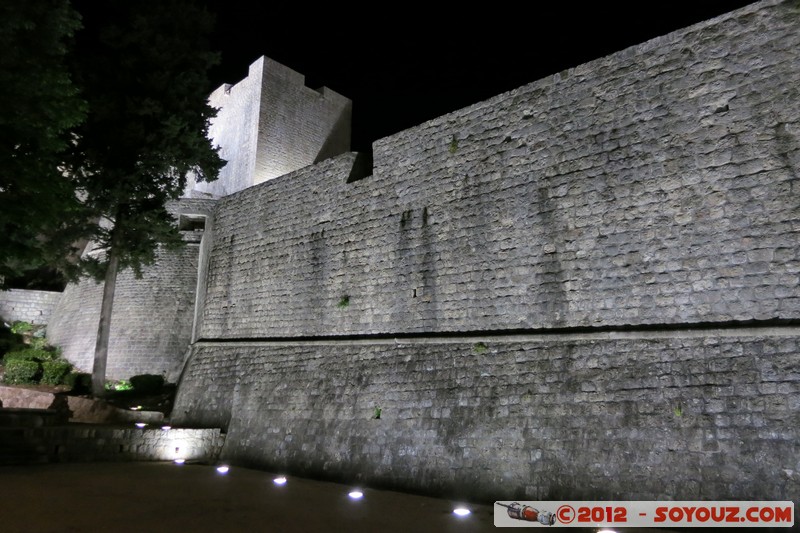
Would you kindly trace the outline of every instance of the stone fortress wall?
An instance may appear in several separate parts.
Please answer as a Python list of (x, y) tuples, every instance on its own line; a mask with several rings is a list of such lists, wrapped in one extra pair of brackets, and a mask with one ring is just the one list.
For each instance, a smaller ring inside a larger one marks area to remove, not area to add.
[(759, 3), (552, 76), (375, 142), (373, 176), (351, 181), (354, 154), (346, 154), (218, 200), (198, 335), (182, 378), (173, 417), (178, 423), (226, 427), (228, 434), (222, 457), (233, 462), (375, 485), (483, 499), (797, 499), (800, 493), (799, 275), (800, 167), (800, 14), (795, 3)]
[[(126, 379), (139, 374), (164, 374), (173, 383), (179, 376), (191, 336), (197, 288), (199, 253), (204, 233), (200, 226), (190, 224), (189, 221), (210, 217), (215, 200), (186, 198), (169, 205), (169, 212), (184, 225), (183, 237), (187, 244), (181, 251), (159, 254), (156, 265), (143, 268), (143, 279), (137, 280), (129, 268), (118, 273), (112, 317), (107, 372), (108, 379)], [(63, 355), (80, 370), (88, 373), (92, 370), (103, 288), (103, 284), (90, 279), (84, 279), (77, 283), (68, 285), (54, 310), (47, 328), (48, 341), (62, 348)]]
[[(800, 227), (800, 10), (795, 2), (768, 0), (574, 68), (375, 142), (373, 175), (358, 179), (356, 154), (345, 153), (240, 191), (258, 178), (221, 177), (213, 206), (194, 264), (197, 287), (190, 346), (173, 415), (173, 423), (227, 429), (222, 458), (232, 462), (367, 484), (481, 499), (793, 499), (800, 497), (800, 259), (797, 238)], [(241, 167), (255, 176), (259, 158)], [(82, 335), (77, 323), (63, 339)]]

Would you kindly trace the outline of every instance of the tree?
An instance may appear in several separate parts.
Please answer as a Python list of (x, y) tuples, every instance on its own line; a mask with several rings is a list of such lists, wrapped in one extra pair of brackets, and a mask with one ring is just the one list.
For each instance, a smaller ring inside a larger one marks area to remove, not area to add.
[(85, 118), (85, 105), (70, 77), (66, 61), (69, 39), (80, 26), (80, 18), (66, 0), (41, 0), (34, 2), (0, 2), (0, 123), (0, 283), (44, 264), (58, 265), (74, 276), (77, 272), (75, 265), (67, 262), (73, 244), (86, 230), (86, 212), (75, 194), (75, 183), (65, 177), (60, 168), (66, 151), (70, 144), (70, 132)]
[(93, 241), (104, 253), (101, 259), (87, 259), (86, 268), (105, 283), (93, 370), (93, 391), (96, 396), (104, 395), (105, 373), (116, 277), (120, 269), (131, 268), (140, 277), (142, 267), (153, 263), (158, 250), (183, 245), (174, 220), (166, 211), (166, 203), (179, 197), (186, 186), (187, 174), (193, 172), (197, 180), (214, 180), (224, 163), (207, 138), (209, 122), (215, 112), (207, 103), (208, 88), (207, 71), (216, 61), (216, 55), (209, 51), (207, 38), (212, 26), (212, 18), (206, 11), (188, 0), (114, 0), (97, 3), (87, 2), (84, 12), (86, 29), (76, 36), (75, 77), (88, 104), (87, 120), (77, 128), (68, 171), (78, 184), (86, 206), (103, 219), (93, 228)]

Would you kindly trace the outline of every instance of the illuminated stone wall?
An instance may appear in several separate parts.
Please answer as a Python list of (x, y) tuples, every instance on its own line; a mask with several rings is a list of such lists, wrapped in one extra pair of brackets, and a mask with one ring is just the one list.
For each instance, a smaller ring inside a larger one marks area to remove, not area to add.
[(387, 333), (442, 332), (697, 323), (800, 318), (797, 179), (800, 102), (794, 11), (789, 5), (767, 5), (681, 31), (575, 68), (375, 142), (373, 177), (346, 184), (354, 156), (347, 155), (227, 197), (219, 202), (201, 338), (215, 339)]
[[(800, 15), (795, 2), (762, 2), (560, 73), (375, 142), (373, 176), (352, 181), (353, 154), (343, 155), (219, 200), (198, 333), (173, 412), (177, 423), (227, 426), (229, 434), (222, 456), (238, 462), (407, 489), (483, 498), (658, 499), (795, 499), (800, 492), (800, 384), (797, 320), (800, 316), (800, 250), (797, 246), (800, 150)], [(381, 420), (370, 419), (376, 405), (384, 408)]]
[(61, 296), (61, 292), (32, 290), (11, 289), (7, 291), (0, 291), (0, 318), (10, 323), (16, 321), (23, 321), (38, 325), (47, 324), (54, 308)]
[[(116, 288), (110, 335), (107, 374), (108, 379), (126, 379), (139, 374), (164, 374), (172, 383), (178, 378), (191, 337), (197, 287), (198, 264), (203, 231), (186, 230), (182, 233), (187, 243), (185, 249), (172, 253), (160, 253), (154, 266), (143, 268), (143, 278), (137, 280), (130, 269), (119, 272)], [(47, 331), (48, 341), (61, 348), (64, 357), (82, 371), (91, 373), (104, 284), (89, 279), (68, 285), (53, 312)], [(174, 217), (190, 214), (210, 217), (213, 200), (185, 199), (169, 207)]]
[[(176, 429), (164, 430), (159, 427), (141, 429), (133, 427), (129, 428), (76, 425), (32, 428), (20, 428), (6, 431), (5, 443), (23, 450), (27, 448), (30, 456), (38, 457), (37, 462), (147, 461), (171, 461), (178, 458), (190, 461), (214, 462), (218, 456), (225, 438), (218, 429)], [(13, 456), (9, 456), (4, 464), (13, 464)]]
[[(793, 499), (800, 491), (797, 472), (800, 389), (798, 328), (754, 328), (746, 330), (563, 334), (442, 339), (198, 344), (181, 386), (181, 397), (172, 417), (201, 425), (229, 429), (222, 457), (230, 462), (301, 474), (478, 499), (686, 499)], [(374, 419), (374, 407), (382, 408), (381, 419)]]

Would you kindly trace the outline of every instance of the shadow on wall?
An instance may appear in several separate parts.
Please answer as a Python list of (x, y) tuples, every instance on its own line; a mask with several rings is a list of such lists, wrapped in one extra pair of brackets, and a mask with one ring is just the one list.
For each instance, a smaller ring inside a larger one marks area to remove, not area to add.
[(350, 148), (351, 114), (352, 104), (348, 102), (340, 111), (337, 119), (321, 147), (313, 162), (315, 164), (335, 156), (348, 152)]
[(349, 174), (346, 180), (346, 183), (351, 183), (372, 176), (373, 172), (373, 155), (371, 150), (368, 152), (357, 152)]

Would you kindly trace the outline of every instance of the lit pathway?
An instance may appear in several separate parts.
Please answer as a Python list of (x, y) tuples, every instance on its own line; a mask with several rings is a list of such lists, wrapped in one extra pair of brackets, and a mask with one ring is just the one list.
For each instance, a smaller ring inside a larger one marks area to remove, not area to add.
[(272, 480), (277, 476), (265, 472), (234, 467), (225, 475), (219, 475), (212, 466), (153, 463), (75, 463), (28, 466), (0, 467), (0, 529), (3, 533), (128, 532), (146, 533), (151, 532), (189, 533), (206, 532), (426, 532), (473, 532), (494, 531), (492, 505), (468, 505), (472, 512), (469, 516), (459, 517), (453, 514), (454, 502), (394, 492), (363, 489), (364, 497), (356, 502), (347, 495), (353, 487), (290, 477), (284, 486), (276, 485)]

